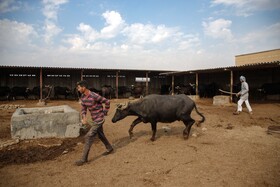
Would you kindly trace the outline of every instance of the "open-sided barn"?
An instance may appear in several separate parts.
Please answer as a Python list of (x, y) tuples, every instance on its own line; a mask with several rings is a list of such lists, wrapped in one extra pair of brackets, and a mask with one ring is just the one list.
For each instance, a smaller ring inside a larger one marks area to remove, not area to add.
[[(228, 67), (221, 67), (209, 69), (189, 70), (184, 71), (170, 72), (158, 70), (139, 70), (117, 69), (76, 68), (56, 67), (35, 67), (13, 66), (6, 66), (0, 65), (0, 75), (1, 99), (6, 99), (5, 90), (14, 88), (15, 87), (23, 92), (24, 88), (28, 88), (31, 92), (34, 88), (41, 88), (39, 94), (39, 98), (44, 98), (43, 88), (47, 86), (67, 88), (67, 94), (64, 98), (75, 98), (75, 92), (76, 82), (83, 79), (87, 80), (91, 86), (96, 91), (100, 91), (103, 86), (110, 86), (113, 91), (112, 96), (116, 98), (123, 97), (129, 97), (133, 93), (130, 91), (136, 87), (141, 87), (141, 95), (156, 94), (167, 94), (176, 93), (177, 86), (192, 88), (192, 91), (182, 91), (186, 94), (198, 95), (201, 97), (212, 97), (221, 94), (218, 89), (226, 90), (230, 92), (236, 92), (239, 88), (239, 76), (244, 75), (249, 83), (251, 99), (256, 101), (265, 99), (280, 100), (279, 86), (280, 80), (280, 49), (265, 51), (261, 52), (236, 56), (236, 65)], [(55, 93), (51, 92), (50, 98), (55, 98)], [(65, 96), (57, 96), (57, 98), (62, 98)], [(25, 97), (23, 93), (20, 97)]]
[[(265, 51), (255, 53), (240, 55), (235, 56), (236, 66), (222, 67), (207, 69), (192, 70), (173, 72), (169, 72), (161, 73), (160, 75), (170, 76), (172, 81), (173, 89), (174, 93), (177, 85), (185, 85), (194, 84), (196, 85), (195, 92), (197, 95), (204, 96), (212, 96), (220, 94), (219, 89), (226, 90), (230, 92), (235, 92), (240, 90), (239, 79), (241, 75), (245, 76), (250, 86), (250, 96), (251, 100), (256, 101), (265, 100), (267, 99), (280, 101), (280, 95), (280, 49)], [(210, 93), (202, 93), (202, 87), (207, 86), (211, 88)]]
[[(39, 67), (6, 66), (0, 66), (0, 87), (7, 87), (11, 88), (16, 87), (22, 87), (27, 88), (31, 90), (35, 87), (43, 87), (48, 85), (53, 87), (66, 87), (74, 93), (76, 86), (76, 84), (78, 81), (83, 79), (88, 81), (91, 88), (100, 91), (103, 86), (111, 86), (114, 90), (114, 97), (126, 97), (130, 96), (130, 92), (131, 86), (139, 86), (143, 87), (143, 96), (152, 93), (160, 93), (161, 84), (162, 85), (168, 84), (168, 77), (158, 75), (163, 71), (137, 70), (126, 70), (104, 69), (86, 68), (88, 69), (78, 68), (71, 68)], [(52, 93), (50, 97), (54, 97), (54, 93)], [(128, 89), (125, 94), (124, 88)]]

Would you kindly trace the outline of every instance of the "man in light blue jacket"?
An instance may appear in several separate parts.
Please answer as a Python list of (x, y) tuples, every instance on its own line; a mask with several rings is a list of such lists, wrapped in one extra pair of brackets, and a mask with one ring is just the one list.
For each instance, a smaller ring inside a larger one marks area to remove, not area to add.
[(239, 115), (242, 110), (242, 105), (245, 100), (245, 102), (246, 106), (249, 112), (249, 114), (253, 114), (252, 111), (252, 109), (249, 103), (249, 99), (248, 101), (249, 95), (249, 87), (247, 81), (246, 83), (246, 78), (244, 76), (240, 76), (241, 87), (241, 91), (236, 94), (237, 97), (240, 96), (240, 98), (237, 104), (238, 104), (237, 111), (232, 114), (237, 115)]

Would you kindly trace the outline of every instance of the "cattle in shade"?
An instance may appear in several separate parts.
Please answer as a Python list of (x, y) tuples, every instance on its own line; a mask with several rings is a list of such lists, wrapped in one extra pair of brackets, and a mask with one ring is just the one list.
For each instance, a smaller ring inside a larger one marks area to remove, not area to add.
[(217, 85), (218, 84), (213, 82), (209, 84), (199, 84), (198, 86), (199, 96), (202, 98), (210, 98), (214, 97), (214, 96), (219, 94), (219, 86)]
[(64, 97), (66, 100), (68, 96), (72, 95), (72, 91), (67, 87), (55, 86), (54, 89), (54, 96), (57, 100), (60, 96), (64, 96)]
[(170, 89), (171, 91), (170, 87), (171, 89), (171, 85), (161, 85), (160, 89), (160, 93), (161, 95), (165, 95), (170, 94)]
[(280, 94), (280, 82), (276, 83), (266, 83), (261, 86), (258, 90), (259, 91), (267, 95), (273, 95)]
[(113, 94), (114, 94), (114, 88), (113, 90), (112, 86), (108, 85), (103, 85), (105, 86), (102, 86), (101, 90), (102, 96), (106, 98), (111, 99)]
[(258, 90), (262, 97), (266, 99), (268, 95), (279, 95), (280, 93), (280, 82), (275, 82), (277, 83), (265, 83), (259, 88), (258, 89)]
[[(195, 95), (195, 84), (191, 84), (183, 85), (184, 84), (176, 86), (175, 86), (174, 90), (174, 94), (180, 94), (191, 95)], [(170, 94), (172, 94), (172, 90), (171, 89)]]
[(102, 95), (102, 94), (101, 90), (99, 90), (95, 88), (91, 87), (93, 88), (89, 88), (89, 90), (96, 93), (100, 95)]
[(150, 95), (140, 99), (135, 102), (126, 104), (125, 106), (119, 105), (112, 119), (112, 122), (115, 123), (118, 121), (123, 119), (128, 116), (136, 116), (137, 118), (132, 123), (130, 127), (129, 132), (131, 138), (133, 134), (133, 128), (138, 124), (142, 122), (147, 123), (151, 123), (151, 127), (153, 132), (151, 139), (154, 142), (157, 129), (157, 122), (169, 123), (173, 122), (177, 120), (182, 121), (186, 127), (183, 132), (183, 135), (186, 140), (189, 136), (191, 127), (196, 121), (190, 117), (191, 113), (194, 108), (196, 113), (203, 118), (197, 124), (204, 122), (205, 118), (202, 113), (197, 110), (196, 103), (187, 96), (183, 94), (179, 95)]
[(128, 86), (118, 86), (118, 96), (121, 97), (126, 97), (131, 95), (131, 88)]
[(143, 86), (139, 84), (135, 85), (131, 85), (131, 95), (136, 98), (144, 95), (144, 86)]
[(9, 99), (11, 99), (15, 100), (21, 98), (28, 99), (28, 97), (30, 90), (29, 88), (23, 86), (19, 87), (21, 86), (14, 86), (16, 87), (12, 87), (11, 90), (9, 97)]
[[(28, 92), (29, 94), (28, 93), (29, 98), (32, 97), (35, 99), (40, 99), (40, 86), (34, 86), (36, 87), (32, 87), (34, 88)], [(52, 90), (52, 86), (48, 85), (44, 85), (42, 88), (42, 99), (48, 99), (50, 95)]]
[(3, 100), (8, 100), (9, 98), (9, 97), (11, 90), (8, 86), (0, 86), (0, 98)]
[(73, 89), (73, 93), (74, 99), (76, 99), (80, 100), (81, 96), (81, 94), (76, 87)]

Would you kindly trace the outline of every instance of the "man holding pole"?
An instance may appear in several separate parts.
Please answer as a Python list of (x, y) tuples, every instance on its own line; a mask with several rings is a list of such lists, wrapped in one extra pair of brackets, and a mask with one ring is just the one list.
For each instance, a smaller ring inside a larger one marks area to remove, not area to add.
[(240, 96), (240, 98), (237, 104), (238, 105), (237, 110), (237, 111), (232, 114), (237, 115), (239, 115), (242, 111), (242, 105), (244, 101), (249, 112), (249, 114), (251, 114), (252, 116), (253, 112), (252, 114), (252, 109), (249, 103), (249, 99), (248, 101), (249, 95), (249, 86), (247, 82), (246, 83), (246, 78), (244, 76), (240, 76), (241, 87), (241, 91), (236, 94), (237, 97)]

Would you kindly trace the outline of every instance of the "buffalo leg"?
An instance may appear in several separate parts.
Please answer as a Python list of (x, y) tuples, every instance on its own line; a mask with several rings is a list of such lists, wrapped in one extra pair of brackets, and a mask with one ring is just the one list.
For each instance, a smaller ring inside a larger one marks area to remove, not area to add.
[(157, 129), (157, 123), (151, 123), (152, 133), (153, 131), (152, 136), (150, 140), (152, 141), (155, 141), (155, 137)]
[(192, 126), (195, 122), (195, 119), (194, 121), (191, 117), (188, 121), (184, 121), (184, 123), (186, 127), (183, 132), (184, 139), (188, 139), (190, 132), (190, 130)]
[(130, 138), (134, 137), (133, 136), (133, 130), (135, 126), (141, 122), (142, 122), (141, 118), (138, 117), (138, 118), (133, 121), (128, 132), (129, 132)]

